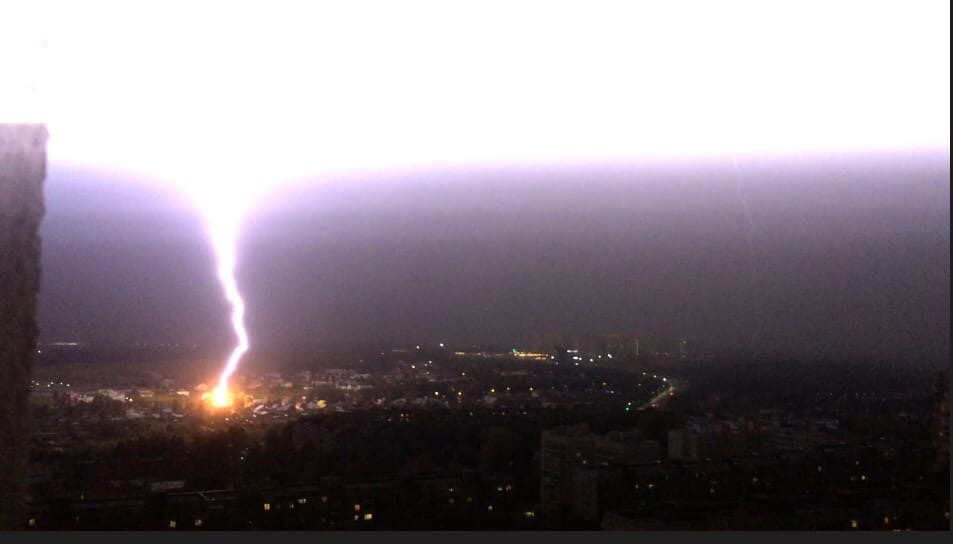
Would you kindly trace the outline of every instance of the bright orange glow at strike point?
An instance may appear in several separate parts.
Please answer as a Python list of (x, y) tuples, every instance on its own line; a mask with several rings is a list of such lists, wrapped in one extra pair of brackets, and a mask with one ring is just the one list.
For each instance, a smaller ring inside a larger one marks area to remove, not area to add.
[(212, 395), (211, 401), (213, 406), (217, 408), (229, 407), (233, 401), (233, 396), (227, 388), (226, 386), (219, 385), (221, 386), (216, 387)]

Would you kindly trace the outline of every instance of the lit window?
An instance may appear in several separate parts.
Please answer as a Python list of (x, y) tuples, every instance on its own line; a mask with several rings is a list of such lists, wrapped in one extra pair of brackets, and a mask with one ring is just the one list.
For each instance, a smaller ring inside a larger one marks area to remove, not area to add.
[(305, 498), (299, 498), (297, 501), (298, 504), (305, 504), (307, 503), (307, 499)]
[(487, 508), (488, 512), (492, 512), (493, 510), (493, 506), (491, 505), (490, 504)]
[(357, 512), (361, 510), (361, 505), (359, 504), (355, 504), (354, 507), (354, 511)]
[(858, 526), (858, 521), (856, 520), (851, 520), (851, 522), (850, 523), (852, 528), (857, 528)]
[(28, 526), (31, 527), (35, 527), (36, 525), (36, 519), (34, 518), (30, 518), (28, 521)]
[(172, 520), (170, 520), (169, 523), (169, 528), (176, 528), (176, 521)]
[(535, 513), (532, 511), (528, 511), (524, 513), (527, 518), (531, 518), (535, 517)]
[(264, 503), (263, 506), (263, 510), (266, 511), (270, 511), (271, 507), (270, 503)]
[(200, 519), (196, 519), (194, 522), (194, 526), (196, 527), (200, 527), (203, 525), (203, 521)]
[(322, 496), (321, 499), (322, 503), (327, 503), (328, 501), (328, 497), (326, 496)]
[(371, 521), (373, 518), (373, 514), (371, 513), (367, 513), (363, 515), (363, 520), (366, 521)]

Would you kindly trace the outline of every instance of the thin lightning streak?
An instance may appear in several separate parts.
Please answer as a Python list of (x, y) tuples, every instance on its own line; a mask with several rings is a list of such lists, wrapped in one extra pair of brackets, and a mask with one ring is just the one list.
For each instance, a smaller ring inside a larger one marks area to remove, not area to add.
[(747, 224), (746, 239), (749, 255), (749, 265), (751, 273), (750, 279), (755, 299), (755, 312), (756, 324), (752, 336), (752, 356), (756, 354), (760, 336), (761, 321), (760, 286), (760, 279), (756, 263), (757, 257), (754, 242), (754, 236), (755, 224), (751, 214), (749, 204), (744, 194), (742, 173), (736, 156), (733, 152), (731, 157), (736, 179), (736, 194), (744, 213)]
[[(736, 194), (742, 206), (747, 223), (747, 227), (746, 237), (749, 250), (749, 254), (753, 261), (755, 252), (754, 251), (753, 235), (755, 226), (751, 215), (749, 206), (743, 192), (743, 180), (740, 168), (736, 156), (732, 153), (732, 162), (736, 177)], [(752, 266), (753, 276), (756, 276), (756, 272)]]

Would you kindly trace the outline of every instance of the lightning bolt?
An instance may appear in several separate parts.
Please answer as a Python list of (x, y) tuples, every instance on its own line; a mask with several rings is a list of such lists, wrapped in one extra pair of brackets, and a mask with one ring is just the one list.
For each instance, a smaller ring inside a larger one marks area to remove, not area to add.
[(756, 355), (761, 332), (761, 313), (760, 278), (757, 265), (757, 255), (754, 240), (755, 223), (750, 212), (749, 204), (744, 194), (743, 185), (743, 178), (736, 154), (732, 153), (732, 161), (736, 182), (736, 195), (740, 203), (747, 223), (746, 238), (749, 256), (750, 280), (755, 300), (754, 305), (756, 324), (752, 334), (752, 358)]
[(236, 251), (240, 213), (236, 210), (220, 210), (216, 213), (209, 213), (208, 220), (212, 243), (217, 263), (217, 275), (225, 297), (231, 308), (231, 326), (236, 339), (236, 343), (227, 360), (212, 398), (214, 406), (223, 407), (231, 404), (231, 396), (228, 386), (229, 379), (236, 369), (242, 357), (249, 350), (249, 337), (244, 323), (245, 303), (237, 284), (235, 275), (236, 261)]

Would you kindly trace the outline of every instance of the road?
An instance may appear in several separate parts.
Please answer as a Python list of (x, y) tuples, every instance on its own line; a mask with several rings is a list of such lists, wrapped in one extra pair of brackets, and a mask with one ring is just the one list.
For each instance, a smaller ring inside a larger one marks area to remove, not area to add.
[(654, 397), (639, 407), (639, 410), (644, 410), (650, 408), (655, 404), (656, 408), (662, 405), (662, 403), (668, 400), (671, 396), (670, 394), (674, 392), (677, 384), (669, 378), (666, 383), (668, 383), (669, 387), (662, 391)]

